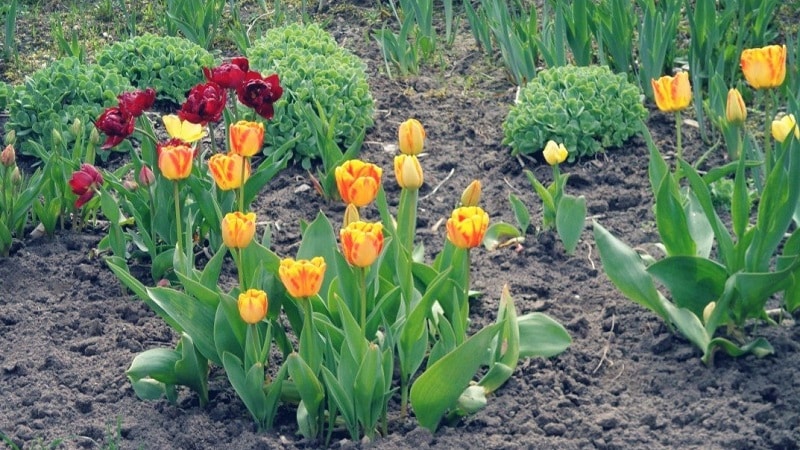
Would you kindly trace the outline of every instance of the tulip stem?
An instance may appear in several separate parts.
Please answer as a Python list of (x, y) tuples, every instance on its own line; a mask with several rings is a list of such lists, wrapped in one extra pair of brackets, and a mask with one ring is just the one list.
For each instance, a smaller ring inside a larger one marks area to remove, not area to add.
[(367, 307), (366, 290), (367, 292), (366, 283), (366, 268), (358, 268), (359, 275), (360, 303), (360, 325), (365, 338), (367, 337), (366, 322), (366, 318), (367, 316), (366, 311)]
[(237, 269), (239, 284), (242, 291), (246, 290), (245, 286), (243, 268), (243, 253), (244, 249), (242, 248), (236, 250), (234, 253), (236, 260)]
[(216, 154), (217, 152), (217, 148), (216, 141), (214, 133), (214, 127), (212, 122), (209, 122), (207, 126), (209, 131), (209, 137), (211, 145), (212, 153), (212, 154)]
[(676, 134), (676, 155), (677, 159), (676, 166), (676, 170), (678, 169), (680, 162), (683, 158), (682, 151), (682, 114), (678, 111), (675, 112)]
[(177, 235), (177, 244), (179, 252), (183, 253), (183, 242), (182, 221), (180, 207), (179, 185), (179, 181), (175, 179), (174, 184), (174, 196), (175, 212)]
[(770, 90), (769, 94), (765, 94), (765, 117), (764, 140), (764, 158), (765, 178), (769, 175), (772, 165), (772, 144), (771, 140), (772, 136), (771, 129), (771, 123), (774, 118), (775, 114), (774, 110), (773, 110), (775, 102), (773, 101), (774, 90)]
[(241, 183), (239, 188), (238, 197), (239, 211), (245, 214), (245, 204), (244, 199), (246, 178), (245, 180), (246, 164), (249, 164), (249, 157), (241, 156), (242, 160), (242, 164), (240, 176)]

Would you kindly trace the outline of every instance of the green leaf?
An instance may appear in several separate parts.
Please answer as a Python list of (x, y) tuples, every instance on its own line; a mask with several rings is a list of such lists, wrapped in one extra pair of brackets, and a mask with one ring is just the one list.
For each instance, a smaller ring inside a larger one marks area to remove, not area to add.
[(532, 312), (517, 318), (517, 322), (519, 329), (520, 348), (519, 353), (519, 357), (541, 357), (548, 358), (559, 354), (566, 350), (571, 343), (571, 338), (567, 330), (558, 322), (545, 314), (537, 312)]
[(509, 293), (508, 285), (505, 285), (502, 291), (498, 315), (496, 323), (502, 323), (502, 328), (495, 341), (492, 360), (489, 370), (477, 384), (485, 388), (484, 394), (488, 394), (495, 391), (507, 381), (516, 369), (520, 356), (520, 330), (513, 299)]
[(718, 337), (711, 340), (709, 344), (709, 351), (703, 357), (703, 362), (709, 364), (713, 348), (718, 347), (722, 348), (727, 354), (733, 357), (738, 357), (748, 354), (752, 354), (759, 358), (774, 354), (774, 349), (768, 341), (762, 337), (760, 337), (743, 346), (739, 346), (724, 338)]
[(302, 421), (306, 424), (300, 428), (308, 438), (316, 437), (318, 430), (316, 424), (319, 420), (320, 406), (324, 397), (324, 390), (322, 385), (312, 370), (306, 363), (298, 353), (292, 353), (287, 357), (288, 371), (291, 378), (294, 381), (301, 399), (304, 412), (298, 411), (298, 420), (302, 415), (307, 414), (307, 419)]
[(179, 344), (181, 351), (181, 359), (175, 363), (175, 372), (178, 378), (179, 383), (187, 386), (197, 392), (199, 396), (200, 406), (205, 406), (208, 402), (208, 359), (204, 357), (197, 350), (191, 337), (187, 333), (183, 333)]
[(728, 275), (726, 268), (713, 260), (691, 256), (671, 256), (658, 261), (647, 268), (647, 272), (654, 276), (669, 289), (673, 301), (678, 307), (687, 308), (699, 317), (702, 317), (703, 310), (707, 304), (718, 299), (722, 295)]
[(556, 230), (561, 239), (567, 254), (573, 254), (578, 243), (585, 224), (585, 218), (587, 213), (586, 200), (583, 196), (577, 197), (563, 193), (556, 210)]
[(120, 281), (143, 301), (160, 317), (172, 328), (177, 332), (182, 332), (183, 328), (179, 325), (177, 321), (164, 311), (156, 302), (151, 299), (145, 286), (129, 272), (126, 261), (121, 257), (117, 256), (113, 256), (105, 259), (106, 263)]
[(696, 247), (691, 235), (677, 185), (670, 173), (663, 178), (656, 196), (656, 221), (660, 236), (669, 256), (676, 256), (681, 255), (692, 256), (696, 255)]
[(493, 222), (488, 228), (484, 236), (482, 243), (487, 250), (494, 250), (513, 241), (516, 242), (524, 235), (518, 229), (509, 224), (502, 222)]
[(182, 292), (167, 288), (156, 287), (147, 289), (148, 295), (163, 311), (178, 323), (185, 333), (191, 336), (200, 353), (218, 365), (223, 365), (217, 353), (213, 340), (214, 320), (216, 313), (216, 309), (203, 304), (192, 297)]
[(709, 343), (711, 338), (706, 329), (701, 322), (699, 317), (687, 309), (675, 307), (672, 303), (664, 302), (669, 317), (669, 321), (674, 324), (677, 329), (691, 342), (706, 354), (710, 350)]
[(223, 355), (223, 362), (225, 371), (232, 386), (258, 424), (264, 424), (267, 413), (267, 401), (263, 386), (264, 386), (264, 368), (262, 364), (257, 364), (250, 368), (249, 372), (245, 372), (242, 362), (238, 357), (226, 351)]
[(516, 221), (519, 226), (522, 235), (528, 232), (527, 231), (530, 225), (531, 220), (530, 213), (528, 209), (524, 204), (517, 196), (512, 193), (509, 193), (509, 201), (512, 207)]

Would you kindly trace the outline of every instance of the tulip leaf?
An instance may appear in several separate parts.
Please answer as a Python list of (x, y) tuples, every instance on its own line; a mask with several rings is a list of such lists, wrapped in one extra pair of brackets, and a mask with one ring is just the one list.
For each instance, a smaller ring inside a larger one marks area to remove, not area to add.
[(527, 233), (531, 220), (530, 213), (528, 209), (518, 197), (512, 193), (509, 193), (509, 201), (512, 207), (513, 212), (518, 225), (519, 225), (521, 234), (523, 235)]
[(320, 410), (320, 406), (324, 398), (324, 388), (312, 370), (306, 363), (298, 353), (292, 353), (287, 357), (288, 371), (290, 376), (298, 390), (301, 400), (301, 404), (298, 408), (298, 422), (305, 437), (309, 438), (316, 437), (318, 429), (317, 424), (319, 420)]
[(263, 424), (266, 415), (267, 407), (266, 396), (263, 387), (264, 381), (264, 367), (260, 364), (255, 365), (247, 372), (245, 371), (241, 360), (236, 356), (226, 351), (223, 355), (223, 362), (226, 373), (231, 384), (257, 423)]
[(361, 362), (353, 387), (356, 416), (367, 434), (371, 435), (380, 416), (385, 388), (380, 349), (374, 344), (370, 344)]
[(709, 259), (691, 256), (671, 256), (658, 261), (647, 268), (647, 272), (655, 277), (669, 289), (672, 300), (678, 307), (686, 308), (702, 318), (703, 310), (708, 303), (718, 300), (724, 290), (728, 274), (724, 266)]
[(747, 187), (747, 182), (745, 172), (745, 158), (743, 157), (738, 160), (736, 174), (734, 180), (734, 187), (731, 202), (731, 218), (734, 232), (737, 237), (741, 238), (744, 234), (750, 218), (751, 202)]
[(681, 171), (685, 175), (690, 184), (692, 192), (706, 216), (717, 240), (720, 258), (729, 271), (735, 271), (734, 243), (730, 233), (716, 212), (709, 190), (705, 182), (693, 167), (684, 161), (681, 161)]
[(494, 343), (494, 349), (489, 370), (481, 379), (478, 384), (485, 388), (485, 395), (494, 392), (508, 380), (516, 368), (520, 357), (520, 329), (513, 299), (510, 294), (508, 285), (505, 285), (502, 290), (498, 315), (496, 323), (501, 323), (502, 327)]
[(685, 337), (702, 351), (706, 354), (709, 350), (709, 344), (711, 337), (701, 322), (699, 317), (689, 310), (685, 308), (679, 308), (668, 302), (664, 302), (668, 315), (668, 319), (681, 333)]
[(129, 289), (141, 299), (160, 317), (173, 329), (177, 332), (183, 331), (183, 329), (176, 320), (166, 313), (164, 309), (159, 306), (157, 302), (153, 301), (148, 294), (147, 287), (131, 274), (124, 259), (118, 256), (113, 256), (106, 259), (106, 263), (119, 280)]
[[(181, 357), (181, 353), (173, 349), (163, 348), (153, 348), (136, 355), (126, 373), (136, 389), (135, 383), (148, 378), (166, 384), (177, 384), (178, 380), (175, 371), (175, 365)], [(156, 399), (161, 397), (149, 397), (145, 398), (139, 397), (148, 400)], [(149, 389), (144, 393), (153, 393)]]
[(713, 339), (709, 343), (709, 349), (704, 355), (702, 359), (704, 363), (709, 364), (715, 347), (720, 347), (729, 355), (733, 357), (738, 357), (747, 354), (752, 354), (759, 358), (774, 354), (774, 349), (768, 341), (762, 337), (760, 337), (743, 346), (739, 346), (724, 338), (718, 337)]
[(192, 338), (201, 354), (218, 365), (222, 365), (213, 341), (213, 335), (214, 319), (216, 315), (216, 309), (202, 303), (185, 293), (168, 288), (156, 287), (147, 289), (149, 297), (180, 325), (181, 329)]
[(503, 324), (495, 323), (484, 328), (466, 340), (450, 353), (440, 359), (417, 378), (411, 387), (410, 398), (415, 414), (420, 425), (431, 431), (435, 431), (444, 413), (450, 408), (454, 407), (460, 396), (467, 387), (480, 366), (486, 352)]
[(548, 358), (559, 354), (566, 350), (571, 343), (571, 338), (567, 330), (558, 322), (545, 314), (536, 312), (517, 317), (517, 322), (519, 330), (520, 347), (519, 352), (519, 357), (541, 357)]
[(714, 243), (714, 233), (708, 219), (705, 214), (696, 197), (692, 191), (688, 191), (686, 197), (687, 202), (684, 207), (689, 231), (696, 247), (696, 256), (705, 257), (707, 258), (710, 254)]
[(656, 197), (656, 223), (662, 240), (668, 255), (673, 256), (681, 255), (694, 256), (696, 251), (696, 247), (689, 229), (685, 212), (682, 204), (678, 187), (671, 174), (666, 174), (661, 182)]
[(522, 237), (523, 235), (518, 229), (511, 225), (503, 222), (493, 222), (487, 229), (482, 242), (484, 246), (487, 250), (494, 250), (508, 243), (508, 242)]
[(214, 323), (214, 342), (217, 354), (223, 356), (226, 351), (235, 355), (240, 355), (244, 354), (245, 340), (247, 325), (240, 317), (236, 300), (226, 294), (222, 294), (216, 311)]
[(792, 272), (800, 265), (800, 260), (796, 260), (793, 264), (780, 271), (759, 273), (739, 272), (732, 276), (741, 302), (731, 306), (740, 320), (750, 317), (756, 317), (761, 315), (766, 303), (770, 296), (787, 288), (797, 282)]
[(584, 196), (576, 197), (571, 195), (563, 194), (560, 199), (556, 211), (556, 230), (565, 248), (567, 254), (572, 255), (576, 248), (585, 225), (585, 218), (587, 213), (586, 200)]
[(358, 433), (357, 421), (355, 415), (355, 407), (353, 401), (339, 381), (327, 367), (323, 366), (321, 369), (323, 379), (328, 392), (339, 409), (346, 426), (350, 434), (351, 439), (356, 440), (359, 438)]

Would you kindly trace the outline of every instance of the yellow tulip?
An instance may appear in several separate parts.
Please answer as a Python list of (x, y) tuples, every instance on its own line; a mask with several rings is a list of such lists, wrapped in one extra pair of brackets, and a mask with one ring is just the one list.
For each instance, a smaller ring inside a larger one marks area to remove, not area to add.
[(261, 151), (263, 144), (265, 128), (263, 124), (259, 122), (251, 122), (241, 120), (230, 126), (230, 152), (247, 157), (253, 156)]
[(256, 324), (262, 321), (266, 316), (268, 308), (268, 301), (266, 292), (256, 289), (249, 289), (239, 295), (237, 303), (238, 309), (241, 317), (247, 324)]
[(726, 110), (726, 119), (729, 123), (740, 124), (746, 120), (747, 112), (744, 101), (738, 89), (734, 88), (729, 90), (727, 97)]
[(185, 120), (181, 120), (178, 116), (174, 114), (162, 116), (162, 120), (165, 126), (167, 132), (171, 138), (181, 140), (187, 143), (192, 143), (201, 139), (206, 136), (205, 128), (200, 124), (196, 124)]
[(748, 49), (743, 50), (740, 59), (740, 65), (745, 78), (749, 85), (756, 89), (779, 87), (784, 81), (786, 74), (786, 59), (787, 51), (785, 45), (771, 45), (762, 48)]
[(408, 119), (399, 126), (398, 133), (398, 140), (401, 153), (408, 155), (417, 155), (422, 152), (426, 135), (425, 131), (421, 123), (415, 119)]
[(320, 290), (326, 268), (326, 263), (322, 257), (315, 257), (310, 260), (296, 260), (289, 258), (281, 260), (279, 268), (279, 275), (282, 282), (291, 296), (298, 298), (303, 298), (312, 296), (317, 294)]
[(673, 112), (680, 111), (688, 107), (692, 99), (692, 90), (687, 72), (679, 72), (674, 77), (670, 76), (663, 76), (656, 80), (651, 80), (651, 83), (657, 107), (662, 111), (667, 112)]
[(382, 169), (376, 165), (359, 160), (348, 160), (335, 169), (335, 178), (339, 194), (345, 204), (353, 204), (358, 207), (363, 207), (373, 201), (378, 191), (382, 174)]
[(224, 244), (229, 248), (246, 248), (252, 240), (255, 234), (255, 223), (256, 217), (255, 213), (244, 213), (237, 211), (225, 215), (221, 224), (221, 231)]
[(356, 221), (349, 224), (340, 231), (340, 239), (342, 247), (342, 252), (347, 262), (353, 266), (364, 268), (369, 266), (374, 263), (382, 251), (384, 240), (381, 223), (368, 223), (360, 221)]
[(454, 210), (451, 216), (446, 223), (448, 240), (458, 247), (467, 249), (476, 247), (480, 245), (488, 228), (489, 220), (488, 214), (482, 209), (476, 206), (460, 207)]
[(422, 169), (417, 157), (413, 155), (402, 154), (395, 157), (394, 162), (395, 175), (399, 186), (404, 189), (418, 189), (423, 184), (424, 178)]
[(564, 145), (557, 143), (553, 140), (549, 140), (546, 145), (543, 151), (543, 155), (547, 163), (552, 166), (564, 162), (567, 158), (568, 152)]
[(473, 180), (463, 192), (460, 200), (461, 206), (478, 206), (481, 196), (481, 184), (479, 180)]
[(789, 114), (772, 121), (771, 130), (773, 138), (777, 141), (784, 142), (793, 130), (796, 138), (800, 139), (800, 131), (797, 126), (795, 118), (793, 114)]
[(251, 170), (249, 162), (241, 155), (231, 153), (229, 154), (216, 154), (211, 157), (208, 162), (208, 166), (212, 176), (220, 190), (230, 190), (240, 188), (245, 181), (249, 178)]
[(178, 180), (188, 178), (191, 173), (194, 154), (194, 149), (186, 145), (180, 144), (178, 145), (167, 145), (159, 147), (158, 154), (158, 166), (165, 178), (171, 180)]

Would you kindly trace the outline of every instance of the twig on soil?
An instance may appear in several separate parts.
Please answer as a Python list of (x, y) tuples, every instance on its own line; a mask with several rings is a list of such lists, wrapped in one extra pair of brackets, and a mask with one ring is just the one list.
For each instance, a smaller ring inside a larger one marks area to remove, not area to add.
[(503, 178), (505, 184), (513, 191), (516, 193), (519, 193), (520, 191), (512, 185), (506, 177)]
[(592, 247), (590, 243), (588, 242), (584, 242), (588, 249), (587, 258), (593, 270), (597, 269), (592, 259)]
[(435, 186), (431, 192), (421, 198), (420, 199), (420, 200), (424, 200), (435, 194), (442, 185), (451, 178), (454, 173), (455, 169), (454, 167), (449, 173), (440, 183)]
[(607, 358), (608, 351), (610, 350), (610, 341), (614, 334), (613, 333), (615, 326), (615, 315), (612, 315), (611, 320), (611, 325), (609, 331), (610, 335), (603, 349), (602, 355), (600, 360), (597, 366), (592, 372), (593, 375), (601, 368), (604, 362), (608, 361), (609, 366), (614, 366), (614, 362)]
[(435, 233), (439, 228), (444, 221), (445, 220), (444, 218), (440, 218), (431, 228), (431, 231)]

